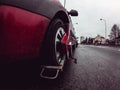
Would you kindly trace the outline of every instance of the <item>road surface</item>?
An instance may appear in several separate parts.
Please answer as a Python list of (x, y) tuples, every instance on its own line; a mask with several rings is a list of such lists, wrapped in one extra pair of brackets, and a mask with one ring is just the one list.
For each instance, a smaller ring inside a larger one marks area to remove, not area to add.
[(75, 64), (71, 59), (64, 68), (64, 70), (59, 76), (56, 80), (53, 80), (39, 79), (28, 82), (17, 82), (12, 84), (8, 84), (8, 87), (11, 88), (19, 88), (19, 90), (23, 90), (23, 88), (26, 88), (28, 90), (120, 90), (120, 49), (118, 48), (104, 46), (80, 45), (79, 45), (74, 54), (74, 56), (77, 60), (77, 64)]

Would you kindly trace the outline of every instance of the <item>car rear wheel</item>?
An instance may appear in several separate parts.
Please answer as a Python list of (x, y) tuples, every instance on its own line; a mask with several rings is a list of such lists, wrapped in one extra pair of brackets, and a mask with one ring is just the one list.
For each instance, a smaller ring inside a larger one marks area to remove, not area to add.
[(63, 22), (61, 22), (63, 21), (59, 19), (55, 19), (50, 25), (50, 26), (46, 35), (46, 37), (44, 46), (45, 54), (44, 52), (45, 56), (44, 54), (46, 62), (46, 63), (52, 65), (60, 65), (61, 61), (64, 60), (65, 60), (66, 53), (65, 53), (66, 51), (65, 46), (66, 48), (65, 43), (64, 45), (61, 41), (66, 32), (65, 31), (65, 26)]

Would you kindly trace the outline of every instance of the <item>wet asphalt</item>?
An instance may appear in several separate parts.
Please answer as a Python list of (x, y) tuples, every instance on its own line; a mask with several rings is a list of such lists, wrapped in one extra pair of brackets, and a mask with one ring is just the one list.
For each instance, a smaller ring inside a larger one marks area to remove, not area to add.
[[(64, 68), (63, 72), (60, 73), (57, 79), (53, 80), (43, 79), (39, 77), (39, 75), (36, 76), (32, 75), (32, 79), (26, 75), (22, 79), (24, 80), (16, 80), (12, 79), (8, 81), (6, 80), (5, 79), (4, 84), (1, 84), (1, 88), (0, 90), (120, 90), (120, 49), (118, 48), (103, 46), (82, 45), (81, 45), (80, 44), (74, 53), (74, 56), (77, 60), (77, 64), (75, 64), (73, 60), (69, 60), (66, 64)], [(20, 75), (19, 77), (21, 77)], [(1, 83), (3, 83), (2, 81)]]

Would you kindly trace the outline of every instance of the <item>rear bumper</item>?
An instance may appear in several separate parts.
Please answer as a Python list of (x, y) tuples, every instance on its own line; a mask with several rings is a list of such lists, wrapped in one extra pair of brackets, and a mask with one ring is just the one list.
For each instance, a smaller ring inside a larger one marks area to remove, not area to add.
[(3, 62), (12, 62), (23, 59), (23, 60), (25, 59), (37, 57), (40, 55), (41, 48), (43, 37), (44, 39), (45, 32), (47, 28), (50, 21), (49, 19), (43, 16), (35, 14), (25, 10), (18, 8), (9, 6), (1, 5), (0, 8), (0, 63)]

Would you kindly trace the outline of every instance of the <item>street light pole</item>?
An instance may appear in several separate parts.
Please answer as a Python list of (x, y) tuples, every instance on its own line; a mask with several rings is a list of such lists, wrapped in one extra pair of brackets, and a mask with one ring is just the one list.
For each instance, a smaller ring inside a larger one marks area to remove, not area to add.
[(105, 40), (107, 37), (107, 29), (106, 20), (101, 18), (101, 19), (99, 20), (104, 21), (105, 25)]
[(66, 4), (66, 0), (64, 0), (64, 8)]

